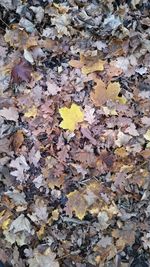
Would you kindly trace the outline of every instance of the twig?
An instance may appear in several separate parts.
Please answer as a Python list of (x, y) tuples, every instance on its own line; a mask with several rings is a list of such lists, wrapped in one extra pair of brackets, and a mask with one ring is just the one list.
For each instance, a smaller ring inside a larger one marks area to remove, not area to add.
[(3, 24), (6, 24), (4, 25), (10, 29), (9, 25), (4, 21), (3, 20), (1, 17), (0, 20), (1, 20)]

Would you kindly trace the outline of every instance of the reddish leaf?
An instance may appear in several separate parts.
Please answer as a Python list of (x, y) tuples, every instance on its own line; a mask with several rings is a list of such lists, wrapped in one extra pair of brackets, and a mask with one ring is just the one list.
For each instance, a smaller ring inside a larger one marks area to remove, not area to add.
[(19, 84), (24, 81), (26, 82), (30, 82), (31, 80), (31, 76), (32, 68), (30, 64), (26, 61), (21, 59), (20, 62), (13, 67), (11, 73), (11, 82), (14, 83)]

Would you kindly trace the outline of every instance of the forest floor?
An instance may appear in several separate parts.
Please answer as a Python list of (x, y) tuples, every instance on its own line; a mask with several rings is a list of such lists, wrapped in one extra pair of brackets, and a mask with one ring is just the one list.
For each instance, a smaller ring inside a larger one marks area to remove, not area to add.
[(0, 7), (0, 157), (0, 260), (5, 266), (26, 267), (148, 267), (150, 259), (150, 202), (150, 80), (150, 6), (149, 1), (133, 0), (128, 1), (100, 0), (68, 0), (64, 1), (52, 0), (13, 0), (0, 0)]

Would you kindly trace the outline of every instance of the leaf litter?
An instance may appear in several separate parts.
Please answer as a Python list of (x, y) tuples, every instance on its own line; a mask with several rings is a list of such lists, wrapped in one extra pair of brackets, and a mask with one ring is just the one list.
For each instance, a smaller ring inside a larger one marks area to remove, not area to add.
[(1, 243), (0, 260), (10, 266), (28, 266), (33, 267), (48, 266), (78, 266), (123, 267), (148, 266), (149, 259), (149, 171), (150, 149), (150, 85), (149, 68), (150, 64), (149, 49), (149, 3), (145, 1), (50, 1), (13, 1), (9, 1), (1, 1), (0, 58), (1, 77), (0, 83), (0, 221)]

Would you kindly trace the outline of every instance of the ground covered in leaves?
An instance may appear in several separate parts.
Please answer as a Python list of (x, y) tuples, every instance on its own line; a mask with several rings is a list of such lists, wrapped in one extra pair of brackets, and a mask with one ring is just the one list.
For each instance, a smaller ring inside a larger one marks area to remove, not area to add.
[(150, 6), (149, 1), (133, 0), (129, 1), (99, 0), (86, 1), (82, 0), (69, 0), (65, 1), (51, 0), (47, 1), (37, 0), (24, 1), (20, 0), (1, 0), (0, 6), (0, 133), (0, 260), (8, 266), (21, 267), (130, 267), (148, 267), (150, 244), (150, 179), (149, 175), (150, 171), (150, 77), (149, 73), (150, 59)]

